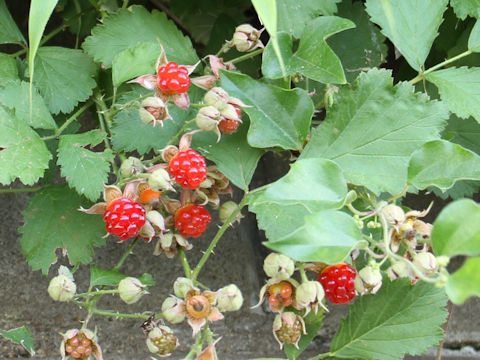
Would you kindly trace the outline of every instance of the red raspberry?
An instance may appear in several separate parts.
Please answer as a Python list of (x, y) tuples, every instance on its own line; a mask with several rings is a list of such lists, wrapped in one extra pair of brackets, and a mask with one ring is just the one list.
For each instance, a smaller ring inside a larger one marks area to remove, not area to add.
[(181, 235), (185, 237), (191, 236), (196, 238), (202, 235), (205, 231), (212, 218), (210, 214), (203, 205), (189, 204), (182, 207), (177, 210), (174, 217), (175, 221), (175, 227), (179, 230)]
[(106, 222), (106, 228), (107, 232), (116, 235), (120, 240), (124, 241), (131, 237), (137, 236), (140, 229), (145, 223), (146, 220), (145, 215), (145, 210), (141, 205), (126, 197), (121, 197), (114, 200), (108, 205), (107, 210), (104, 214), (103, 217)]
[[(240, 124), (240, 122), (236, 120), (227, 118), (224, 118), (219, 122), (218, 126), (219, 130), (223, 133), (230, 134), (236, 131), (238, 127)], [(241, 108), (234, 104), (233, 105), (239, 117), (241, 118), (241, 112), (242, 114)]]
[(161, 67), (158, 71), (157, 76), (157, 80), (158, 86), (165, 94), (185, 93), (188, 89), (191, 83), (188, 72), (187, 68), (183, 66), (178, 66), (177, 62), (170, 62), (166, 65)]
[(323, 270), (318, 278), (318, 280), (322, 285), (325, 291), (325, 297), (333, 303), (346, 303), (352, 300), (356, 296), (354, 283), (356, 275), (356, 271), (352, 267), (345, 263), (340, 263), (334, 265), (328, 266)]
[(196, 189), (206, 179), (207, 173), (206, 161), (203, 156), (191, 149), (180, 152), (171, 159), (168, 170), (171, 176), (175, 177), (176, 182), (180, 184), (184, 188)]

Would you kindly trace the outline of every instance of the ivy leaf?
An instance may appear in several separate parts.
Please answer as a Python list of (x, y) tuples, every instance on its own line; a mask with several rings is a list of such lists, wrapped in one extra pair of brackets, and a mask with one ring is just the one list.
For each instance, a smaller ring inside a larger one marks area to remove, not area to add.
[[(337, 56), (325, 41), (327, 39), (334, 34), (355, 27), (355, 24), (349, 20), (333, 16), (322, 16), (311, 21), (302, 33), (298, 49), (292, 56), (292, 39), (287, 33), (278, 33), (278, 41), (280, 48), (280, 55), (285, 63), (286, 69), (285, 75), (292, 75), (296, 73), (300, 73), (309, 78), (324, 83), (337, 83), (341, 84), (346, 82), (342, 64)], [(277, 57), (273, 56), (272, 44), (268, 43), (264, 53), (262, 67), (262, 73), (267, 77), (275, 79), (284, 77)]]
[(470, 296), (480, 296), (480, 256), (467, 259), (460, 269), (448, 277), (448, 279), (445, 290), (448, 296), (453, 303), (459, 305), (463, 304)]
[(468, 16), (476, 18), (480, 18), (480, 0), (450, 0), (450, 4), (454, 10), (457, 17), (463, 20)]
[[(107, 16), (103, 19), (102, 24), (97, 25), (92, 31), (92, 35), (87, 38), (83, 44), (85, 51), (93, 57), (95, 61), (102, 62), (105, 66), (110, 67), (116, 55), (125, 50), (132, 48), (139, 43), (144, 42), (160, 42), (165, 51), (169, 61), (174, 61), (180, 64), (193, 64), (197, 62), (198, 58), (189, 38), (184, 36), (180, 30), (168, 19), (165, 13), (155, 10), (151, 13), (142, 6), (137, 6), (133, 5), (126, 9), (120, 9), (114, 13)], [(158, 52), (151, 60), (155, 61), (159, 55)]]
[(470, 34), (470, 36), (468, 40), (468, 49), (474, 52), (480, 52), (480, 20), (477, 20)]
[(161, 51), (161, 47), (160, 44), (152, 42), (149, 43), (145, 42), (136, 44), (133, 48), (127, 49), (117, 54), (113, 60), (112, 71), (113, 85), (117, 87), (126, 81), (144, 74), (155, 73), (155, 63)]
[(30, 86), (28, 82), (12, 81), (5, 86), (0, 88), (0, 103), (6, 107), (14, 110), (17, 118), (23, 121), (31, 127), (45, 129), (56, 129), (57, 126), (48, 109), (42, 97), (38, 93), (36, 89), (32, 89), (32, 116), (30, 116)]
[(299, 160), (292, 164), (289, 172), (282, 178), (260, 190), (251, 192), (248, 197), (249, 210), (256, 214), (259, 227), (265, 231), (267, 238), (271, 241), (276, 241), (294, 232), (304, 224), (304, 216), (321, 210), (341, 208), (347, 192), (347, 187), (340, 168), (332, 161), (321, 159), (308, 159), (306, 160)]
[(298, 344), (298, 350), (294, 345), (290, 344), (285, 344), (284, 351), (288, 358), (293, 360), (297, 359), (300, 354), (310, 345), (313, 339), (319, 332), (322, 326), (323, 317), (323, 310), (320, 310), (316, 315), (314, 311), (312, 311), (304, 318), (306, 333), (308, 334), (302, 334), (301, 338)]
[(367, 295), (357, 298), (354, 304), (349, 307), (347, 318), (341, 320), (340, 327), (331, 344), (331, 355), (343, 358), (355, 358), (383, 360), (398, 360), (403, 359), (405, 354), (415, 355), (424, 353), (431, 347), (437, 344), (443, 337), (443, 331), (440, 327), (446, 319), (447, 313), (445, 307), (447, 300), (443, 289), (438, 289), (432, 284), (420, 282), (412, 286), (409, 279), (398, 279), (392, 282), (384, 278), (382, 287), (376, 295)]
[(22, 121), (21, 121), (1, 106), (0, 108), (0, 183), (8, 185), (18, 177), (23, 184), (27, 185), (31, 185), (37, 181), (48, 167), (49, 161), (52, 157), (45, 144), (40, 138), (38, 134)]
[(9, 12), (5, 2), (5, 0), (0, 0), (0, 44), (8, 43), (12, 43), (25, 44), (25, 40), (21, 32), (18, 28), (14, 20)]
[(103, 184), (107, 182), (110, 169), (110, 162), (114, 157), (111, 150), (107, 149), (102, 152), (94, 152), (84, 148), (87, 146), (94, 146), (105, 140), (106, 134), (100, 130), (92, 130), (83, 134), (62, 135), (59, 142), (57, 163), (61, 168), (61, 175), (65, 177), (70, 187), (74, 188), (80, 194), (86, 196), (89, 200), (93, 201), (97, 200), (103, 189)]
[(328, 39), (328, 43), (334, 52), (340, 59), (344, 69), (346, 78), (348, 82), (352, 82), (358, 75), (362, 71), (366, 71), (381, 64), (385, 61), (387, 54), (387, 47), (385, 44), (385, 38), (378, 28), (370, 20), (362, 3), (349, 1), (342, 1), (338, 6), (338, 16), (351, 20), (357, 27), (344, 30)]
[(380, 26), (383, 34), (389, 38), (400, 52), (405, 58), (411, 67), (418, 71), (421, 70), (429, 53), (434, 40), (438, 34), (439, 27), (443, 20), (442, 16), (447, 7), (448, 0), (367, 0), (366, 5), (367, 9), (372, 21)]
[(417, 189), (422, 190), (430, 186), (435, 186), (444, 191), (453, 186), (456, 181), (468, 179), (471, 180), (480, 180), (480, 156), (471, 151), (466, 149), (459, 145), (443, 140), (436, 140), (424, 144), (421, 148), (413, 153), (409, 163), (408, 172), (408, 180), (409, 184), (415, 186)]
[(284, 149), (302, 149), (308, 133), (314, 109), (313, 104), (307, 93), (302, 89), (287, 90), (255, 80), (246, 75), (221, 70), (221, 85), (230, 95), (238, 98), (248, 105), (253, 106), (242, 109), (248, 114), (251, 122), (247, 139), (250, 146), (262, 148), (279, 146)]
[(17, 67), (15, 58), (9, 55), (4, 53), (0, 53), (0, 86), (5, 86), (8, 82), (17, 80), (19, 79)]
[(96, 68), (90, 57), (80, 50), (72, 49), (61, 47), (42, 47), (38, 50), (35, 62), (35, 76), (34, 83), (44, 98), (51, 113), (56, 114), (60, 112), (67, 113), (71, 112), (78, 102), (88, 99), (92, 93), (92, 89), (97, 85), (92, 77), (95, 75)]
[[(128, 276), (115, 269), (108, 269), (110, 270), (102, 269), (95, 264), (90, 267), (90, 286), (118, 286), (119, 282)], [(138, 278), (144, 285), (150, 286), (154, 286), (155, 282), (150, 274), (146, 273)]]
[(304, 0), (300, 3), (296, 0), (279, 0), (276, 2), (278, 23), (277, 28), (278, 32), (283, 31), (288, 33), (296, 38), (300, 37), (306, 25), (313, 19), (321, 15), (332, 15), (337, 12), (337, 4), (342, 0), (325, 0), (321, 1), (313, 0)]
[(313, 131), (311, 138), (300, 158), (320, 157), (333, 160), (340, 166), (346, 177), (352, 183), (365, 186), (377, 194), (382, 192), (399, 193), (406, 184), (408, 164), (411, 153), (428, 141), (438, 139), (445, 121), (448, 117), (448, 111), (442, 103), (437, 101), (429, 101), (428, 97), (422, 94), (415, 94), (414, 89), (409, 83), (401, 82), (394, 86), (390, 71), (373, 69), (365, 73), (361, 73), (358, 79), (349, 87), (341, 88), (334, 106), (328, 112), (325, 121)]
[(218, 166), (218, 170), (224, 174), (232, 183), (243, 190), (247, 190), (259, 160), (265, 151), (261, 149), (251, 147), (247, 142), (247, 133), (249, 125), (249, 121), (244, 117), (243, 121), (236, 132), (232, 134), (223, 134), (220, 143), (215, 143), (217, 136), (210, 132), (203, 132), (195, 135), (193, 139), (194, 148), (202, 153), (205, 157), (214, 162)]
[(106, 232), (104, 223), (101, 216), (91, 215), (78, 211), (79, 206), (88, 207), (83, 199), (76, 192), (69, 190), (67, 186), (58, 186), (54, 187), (48, 187), (38, 191), (29, 201), (26, 209), (23, 214), (25, 223), (18, 231), (23, 235), (20, 241), (23, 253), (33, 270), (42, 270), (42, 274), (47, 274), (50, 266), (58, 260), (55, 253), (57, 247), (66, 250), (71, 265), (86, 264), (92, 260), (94, 246), (103, 246), (105, 242), (104, 236)]
[(480, 255), (480, 224), (478, 220), (480, 217), (480, 205), (469, 199), (461, 199), (448, 204), (440, 213), (434, 222), (431, 237), (432, 241), (432, 245), (435, 255), (445, 255), (449, 256), (460, 255), (476, 256)]
[(0, 330), (0, 335), (9, 340), (24, 347), (32, 357), (35, 355), (34, 346), (34, 341), (33, 337), (26, 327), (22, 325), (22, 327), (14, 329), (8, 330)]
[(449, 107), (452, 112), (462, 118), (466, 118), (472, 115), (480, 124), (480, 68), (471, 68), (465, 67), (457, 68), (453, 67), (447, 69), (435, 71), (425, 76), (427, 80), (433, 83), (438, 87), (441, 98)]

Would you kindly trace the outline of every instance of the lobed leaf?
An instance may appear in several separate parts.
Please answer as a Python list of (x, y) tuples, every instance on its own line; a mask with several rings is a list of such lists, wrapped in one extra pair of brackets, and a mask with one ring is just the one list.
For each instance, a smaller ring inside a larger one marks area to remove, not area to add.
[[(115, 269), (103, 269), (95, 264), (93, 264), (90, 269), (90, 286), (118, 286), (119, 282), (128, 276)], [(150, 274), (146, 273), (138, 278), (144, 285), (150, 286), (154, 286), (155, 282)]]
[(439, 101), (430, 101), (424, 94), (415, 94), (414, 89), (409, 83), (401, 82), (394, 86), (390, 71), (373, 69), (365, 73), (361, 73), (358, 79), (349, 87), (341, 88), (337, 95), (336, 103), (328, 112), (325, 120), (314, 131), (300, 158), (323, 158), (335, 161), (341, 168), (347, 180), (355, 184), (365, 186), (377, 194), (382, 192), (399, 193), (407, 183), (408, 162), (412, 153), (426, 142), (440, 138), (440, 133), (448, 116), (448, 109)]
[(480, 0), (450, 0), (450, 4), (458, 18), (464, 20), (468, 16), (476, 18), (480, 18)]
[(86, 133), (67, 135), (62, 135), (59, 142), (57, 163), (61, 168), (61, 175), (66, 178), (68, 184), (80, 194), (86, 196), (89, 200), (94, 201), (98, 199), (103, 189), (103, 184), (108, 182), (108, 177), (110, 169), (110, 162), (114, 157), (111, 150), (107, 149), (102, 152), (94, 152), (84, 148), (87, 146), (94, 146), (105, 140), (106, 134), (100, 130), (92, 130)]
[(31, 356), (35, 356), (34, 345), (34, 341), (33, 337), (26, 327), (22, 325), (22, 327), (14, 329), (8, 330), (0, 330), (0, 335), (9, 340), (15, 343), (19, 344), (25, 348)]
[(480, 296), (480, 257), (473, 257), (467, 259), (460, 269), (448, 277), (448, 279), (445, 290), (448, 296), (453, 303), (457, 305), (462, 305), (470, 296)]
[(8, 43), (12, 43), (25, 44), (26, 42), (20, 30), (19, 30), (6, 5), (5, 0), (0, 0), (0, 44)]
[(437, 344), (443, 337), (443, 331), (440, 326), (445, 321), (447, 314), (445, 307), (447, 300), (443, 289), (438, 289), (432, 284), (422, 282), (412, 285), (409, 279), (398, 279), (392, 282), (385, 278), (382, 287), (377, 294), (358, 297), (353, 305), (349, 306), (348, 317), (341, 320), (340, 327), (333, 340), (331, 346), (332, 356), (343, 358), (356, 358), (382, 360), (400, 360), (407, 354), (415, 355), (424, 353), (431, 347)]
[(46, 275), (51, 265), (57, 262), (56, 249), (60, 248), (67, 254), (71, 265), (86, 264), (92, 260), (94, 246), (103, 246), (105, 242), (104, 236), (106, 232), (104, 223), (101, 216), (85, 214), (77, 209), (81, 206), (89, 207), (85, 202), (76, 192), (72, 191), (66, 186), (57, 186), (55, 187), (48, 187), (38, 191), (29, 200), (28, 205), (24, 212), (24, 225), (18, 230), (22, 235), (20, 242), (23, 254), (33, 270), (40, 270)]

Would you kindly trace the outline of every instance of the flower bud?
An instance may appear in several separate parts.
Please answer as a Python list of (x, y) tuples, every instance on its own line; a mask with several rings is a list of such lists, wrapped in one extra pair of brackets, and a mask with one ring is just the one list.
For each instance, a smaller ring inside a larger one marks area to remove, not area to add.
[(119, 282), (118, 288), (120, 297), (124, 302), (128, 304), (132, 304), (138, 301), (144, 294), (148, 294), (149, 293), (145, 290), (146, 286), (137, 279), (132, 277), (126, 277)]
[(224, 109), (227, 105), (229, 102), (230, 97), (228, 93), (222, 88), (218, 87), (214, 87), (205, 94), (204, 99), (205, 103), (219, 110), (220, 111)]
[(212, 106), (205, 106), (200, 109), (196, 116), (195, 121), (198, 127), (203, 131), (213, 131), (217, 128), (218, 124), (222, 117), (218, 109)]
[(148, 337), (146, 341), (147, 346), (150, 352), (154, 353), (161, 357), (169, 356), (177, 347), (179, 343), (177, 338), (169, 327), (165, 326), (158, 326), (148, 333)]
[(172, 179), (171, 179), (169, 174), (166, 170), (162, 168), (158, 168), (149, 176), (148, 180), (148, 184), (153, 190), (157, 191), (174, 190), (172, 184)]
[(355, 287), (358, 293), (362, 294), (375, 294), (380, 288), (382, 284), (382, 277), (381, 273), (379, 269), (371, 266), (366, 266), (359, 271), (358, 275), (355, 279)]
[(236, 221), (240, 222), (240, 219), (243, 217), (240, 212), (238, 204), (232, 201), (227, 201), (222, 204), (219, 209), (219, 217), (223, 224), (224, 223), (230, 218), (230, 217), (234, 212), (238, 211), (238, 212), (234, 219), (231, 220), (231, 224), (232, 223)]
[(73, 276), (68, 268), (64, 266), (60, 266), (58, 273), (59, 275), (51, 279), (47, 290), (51, 298), (56, 301), (67, 302), (73, 299), (76, 292), (76, 285)]
[(421, 252), (416, 255), (413, 260), (413, 264), (422, 271), (422, 273), (428, 276), (433, 275), (435, 272), (437, 268), (437, 261), (435, 257), (432, 253), (428, 252)]
[(259, 39), (259, 38), (263, 30), (258, 30), (248, 24), (243, 24), (235, 28), (235, 32), (232, 39), (232, 43), (236, 48), (239, 52), (246, 52), (251, 51), (258, 47), (265, 47)]
[(318, 305), (324, 307), (322, 301), (325, 295), (324, 290), (321, 284), (317, 281), (306, 281), (301, 284), (296, 288), (295, 297), (297, 304), (303, 308), (307, 309), (307, 314), (311, 308), (315, 309), (314, 310), (316, 314), (318, 310)]
[(265, 272), (268, 276), (276, 279), (285, 280), (290, 278), (294, 271), (295, 267), (294, 261), (286, 256), (282, 254), (274, 253), (270, 253), (265, 259), (263, 268)]
[(185, 313), (182, 308), (183, 302), (182, 300), (172, 296), (166, 298), (162, 305), (162, 313), (165, 319), (166, 320), (173, 324), (181, 323), (185, 318)]
[(168, 119), (172, 119), (165, 104), (159, 97), (149, 97), (144, 99), (139, 110), (139, 114), (142, 121), (146, 124), (155, 126), (158, 121), (163, 127), (163, 120)]
[(186, 293), (194, 287), (192, 281), (189, 279), (184, 277), (180, 277), (175, 280), (175, 281), (173, 286), (175, 295), (180, 298), (184, 298)]
[(275, 338), (280, 345), (280, 348), (282, 348), (284, 343), (291, 344), (295, 346), (298, 350), (298, 343), (302, 335), (302, 334), (306, 334), (305, 325), (302, 317), (292, 312), (285, 312), (276, 316), (273, 323), (273, 333)]
[(144, 168), (143, 163), (137, 158), (133, 157), (129, 157), (129, 158), (123, 161), (120, 168), (120, 173), (122, 177), (126, 178), (142, 173), (142, 172)]
[(382, 208), (381, 212), (384, 216), (389, 226), (393, 227), (397, 226), (405, 221), (405, 214), (402, 208), (398, 206), (393, 204), (389, 204)]
[(153, 225), (153, 227), (161, 231), (166, 231), (164, 218), (161, 214), (161, 213), (155, 210), (151, 210), (146, 213), (146, 217), (151, 224)]
[(435, 259), (437, 259), (437, 263), (439, 267), (445, 267), (449, 264), (450, 260), (451, 259), (447, 256), (439, 256)]
[(388, 276), (391, 280), (395, 280), (397, 278), (403, 278), (412, 277), (413, 279), (413, 275), (409, 267), (406, 263), (405, 261), (396, 261), (387, 271)]
[(243, 297), (241, 292), (239, 288), (234, 283), (229, 285), (222, 288), (217, 291), (217, 308), (222, 312), (237, 311), (242, 307), (243, 303)]

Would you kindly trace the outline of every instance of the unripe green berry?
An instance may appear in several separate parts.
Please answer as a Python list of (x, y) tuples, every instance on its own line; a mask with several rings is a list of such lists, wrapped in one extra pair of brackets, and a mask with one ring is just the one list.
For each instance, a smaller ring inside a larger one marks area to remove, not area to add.
[(173, 324), (181, 323), (185, 318), (185, 314), (182, 309), (183, 301), (180, 299), (170, 296), (163, 301), (162, 308), (162, 312), (164, 319), (168, 321)]
[(132, 157), (128, 158), (122, 162), (120, 169), (120, 173), (123, 178), (126, 178), (142, 173), (144, 168), (143, 163), (138, 158)]
[(50, 282), (47, 290), (51, 298), (56, 301), (67, 302), (73, 299), (76, 292), (76, 284), (68, 277), (64, 275), (59, 275), (53, 278), (52, 278)]
[(270, 253), (265, 259), (263, 268), (266, 274), (270, 277), (281, 280), (285, 280), (289, 278), (293, 275), (295, 269), (295, 265), (293, 260), (286, 256), (282, 254), (274, 253)]
[(243, 304), (243, 297), (241, 292), (239, 288), (234, 283), (229, 285), (222, 288), (217, 291), (217, 308), (222, 312), (236, 311), (240, 309)]
[(137, 278), (130, 277), (126, 277), (119, 282), (118, 289), (120, 298), (127, 304), (132, 304), (138, 301), (143, 295), (149, 293), (145, 290), (146, 286), (140, 282)]

